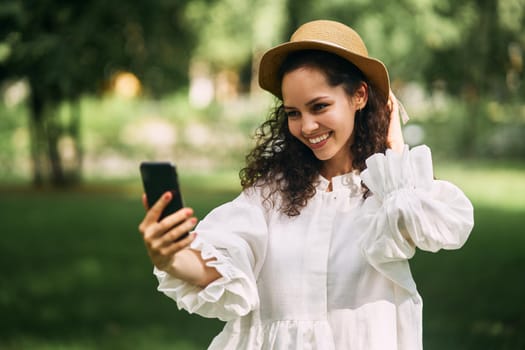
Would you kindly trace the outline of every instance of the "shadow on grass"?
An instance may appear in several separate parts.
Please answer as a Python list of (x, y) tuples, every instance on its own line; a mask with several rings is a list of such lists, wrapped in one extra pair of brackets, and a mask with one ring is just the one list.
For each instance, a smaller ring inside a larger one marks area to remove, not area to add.
[[(136, 226), (144, 214), (139, 200), (117, 192), (111, 193), (82, 191), (57, 193), (24, 191), (0, 193), (0, 218), (2, 225), (0, 264), (2, 268), (2, 286), (0, 293), (0, 347), (8, 349), (30, 348), (93, 349), (204, 349), (222, 327), (222, 323), (179, 311), (173, 301), (156, 291), (157, 284)], [(418, 252), (412, 263), (412, 269), (425, 303), (424, 322), (425, 349), (517, 349), (525, 347), (525, 282), (524, 277), (525, 257), (524, 212), (498, 210), (497, 208), (476, 207), (476, 228), (463, 250), (434, 254)], [(201, 192), (196, 188), (188, 188), (185, 195), (200, 217), (217, 205), (234, 197), (236, 192)]]

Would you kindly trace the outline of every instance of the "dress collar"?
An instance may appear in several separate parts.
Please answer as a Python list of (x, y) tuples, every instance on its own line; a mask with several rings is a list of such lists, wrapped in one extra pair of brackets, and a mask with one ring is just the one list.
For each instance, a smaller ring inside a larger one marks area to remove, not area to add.
[[(338, 191), (344, 189), (350, 190), (353, 193), (362, 193), (361, 179), (360, 174), (358, 170), (352, 170), (354, 171), (345, 174), (332, 177), (332, 191)], [(324, 176), (319, 175), (319, 183), (317, 187), (319, 191), (327, 191), (330, 181), (323, 177)]]

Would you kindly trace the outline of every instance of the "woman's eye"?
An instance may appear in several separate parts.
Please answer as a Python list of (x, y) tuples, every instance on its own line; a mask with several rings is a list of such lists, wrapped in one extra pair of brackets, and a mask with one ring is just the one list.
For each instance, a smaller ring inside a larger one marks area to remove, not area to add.
[(326, 103), (318, 103), (313, 106), (313, 110), (317, 112), (321, 111), (327, 107), (328, 107), (328, 104)]
[(294, 110), (285, 112), (286, 116), (286, 117), (291, 118), (298, 117), (299, 115), (298, 111), (292, 111)]

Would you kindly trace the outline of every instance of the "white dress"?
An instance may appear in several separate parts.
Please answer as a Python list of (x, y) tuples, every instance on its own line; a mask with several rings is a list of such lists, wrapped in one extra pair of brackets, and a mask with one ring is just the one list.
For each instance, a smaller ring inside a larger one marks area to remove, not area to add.
[[(329, 182), (321, 177), (315, 195), (297, 217), (289, 217), (263, 205), (260, 190), (252, 189), (244, 191), (236, 199), (213, 210), (196, 228), (198, 236), (191, 246), (200, 251), (205, 259), (215, 257), (216, 261), (207, 263), (219, 271), (222, 277), (202, 289), (174, 278), (162, 271), (154, 270), (159, 282), (158, 289), (176, 301), (179, 308), (208, 317), (216, 317), (227, 322), (222, 332), (214, 338), (209, 349), (234, 349), (403, 350), (422, 349), (422, 303), (407, 262), (415, 254), (415, 247), (430, 251), (460, 248), (466, 240), (473, 226), (473, 209), (471, 203), (457, 187), (445, 181), (434, 180), (430, 150), (425, 146), (414, 147), (410, 152), (407, 146), (401, 155), (388, 150), (386, 155), (376, 154), (367, 159), (367, 169), (360, 174), (350, 173), (332, 179), (333, 191), (327, 192)], [(363, 201), (361, 179), (374, 194)]]

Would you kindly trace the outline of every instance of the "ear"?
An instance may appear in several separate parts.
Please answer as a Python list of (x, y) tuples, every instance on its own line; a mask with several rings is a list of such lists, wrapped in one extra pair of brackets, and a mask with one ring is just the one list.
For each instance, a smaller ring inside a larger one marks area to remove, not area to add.
[(362, 82), (360, 86), (356, 91), (353, 96), (353, 101), (356, 109), (359, 110), (363, 109), (366, 106), (368, 98), (368, 85), (364, 82)]

